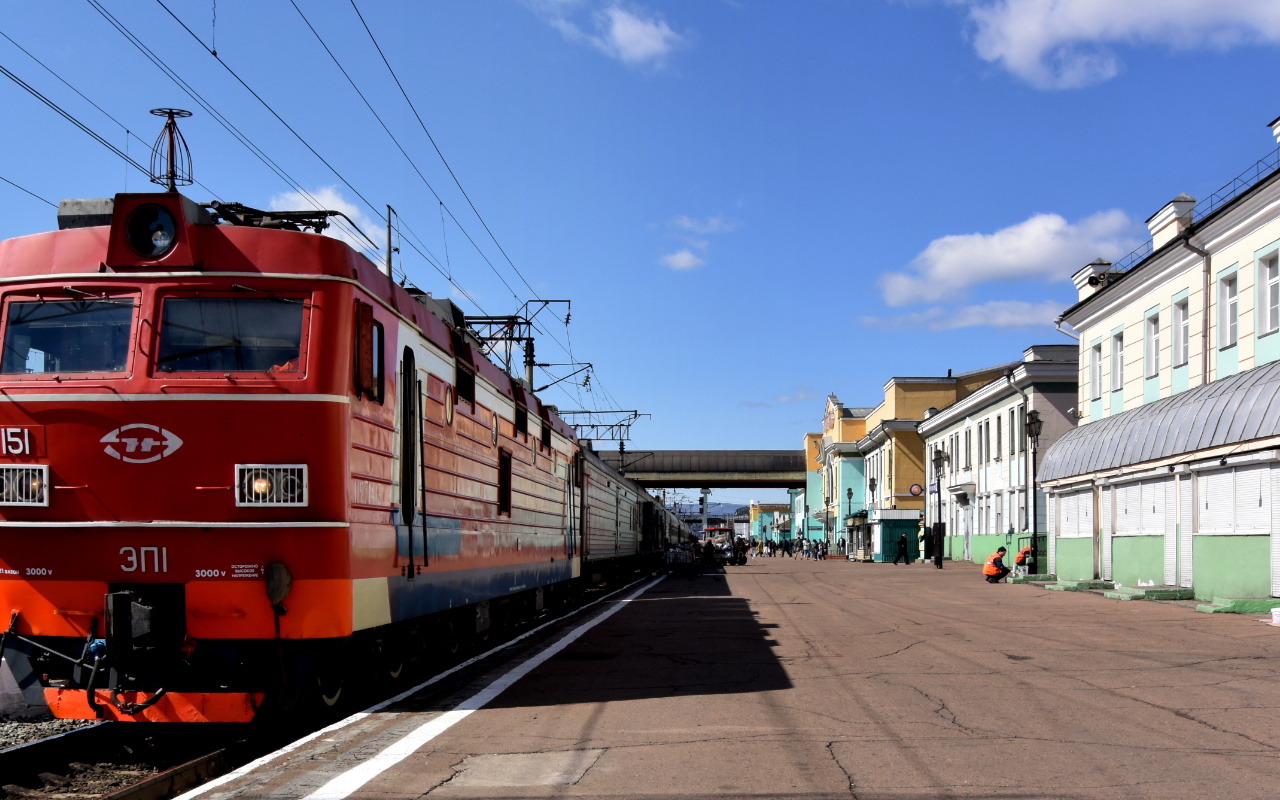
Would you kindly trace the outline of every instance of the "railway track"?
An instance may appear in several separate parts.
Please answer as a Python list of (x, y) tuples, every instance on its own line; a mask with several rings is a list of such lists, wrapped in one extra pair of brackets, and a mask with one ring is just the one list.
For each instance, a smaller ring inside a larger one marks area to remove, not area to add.
[(559, 620), (639, 581), (598, 585), (558, 613), (547, 615), (506, 631), (502, 638), (470, 641), (449, 658), (436, 661), (420, 669), (400, 686), (369, 686), (345, 708), (300, 715), (276, 724), (238, 724), (160, 725), (108, 722), (76, 729), (0, 750), (0, 800), (165, 800), (226, 773), (332, 723), (355, 710), (389, 698), (434, 672), (445, 671), (502, 649), (509, 642), (537, 628)]

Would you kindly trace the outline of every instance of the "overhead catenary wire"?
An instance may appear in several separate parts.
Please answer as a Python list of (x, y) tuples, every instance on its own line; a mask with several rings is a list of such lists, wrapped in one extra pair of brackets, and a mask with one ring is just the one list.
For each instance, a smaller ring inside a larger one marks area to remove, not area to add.
[[(519, 296), (461, 225), (435, 189), (427, 179), (421, 170), (398, 140), (333, 52), (294, 0), (289, 0), (308, 28), (380, 125), (390, 138), (424, 184), (436, 199), (443, 213), (447, 212), (493, 272), (517, 301), (521, 300)], [(449, 272), (451, 277), (451, 266)]]
[[(324, 206), (308, 191), (222, 114), (162, 59), (149, 48), (97, 0), (86, 0), (102, 17), (153, 64), (218, 123), (222, 127), (301, 197), (316, 209), (323, 210)], [(339, 219), (332, 224), (355, 242), (367, 238), (352, 226)], [(377, 251), (360, 245), (365, 254)]]
[[(297, 191), (299, 195), (317, 208), (322, 208), (321, 204), (300, 183), (294, 179), (247, 136), (241, 132), (223, 115), (202, 97), (198, 92), (134, 35), (96, 0), (87, 0), (99, 13), (159, 69), (213, 117), (216, 121), (278, 176)], [(160, 0), (156, 0), (158, 4), (204, 49), (247, 91), (265, 108), (301, 143), (319, 160), (372, 211), (373, 215), (385, 221), (385, 215), (375, 206), (349, 181), (339, 172), (295, 129), (284, 120), (265, 99), (250, 87), (239, 74), (214, 53), (211, 48), (205, 46), (198, 36)], [(480, 309), (479, 303), (475, 301), (474, 297), (456, 282), (451, 274), (451, 270), (441, 269), (437, 259), (429, 256), (425, 244), (406, 222), (403, 226), (411, 236), (403, 241), (439, 272), (465, 297)], [(507, 288), (512, 291), (513, 296), (519, 299), (508, 283), (501, 276), (483, 251), (444, 203), (441, 198), (440, 202), (453, 218), (455, 223)], [(573, 354), (557, 337), (535, 325), (535, 329), (552, 340), (574, 360)], [(616, 403), (597, 378), (597, 384), (605, 395), (616, 405)], [(530, 286), (522, 274), (515, 270), (525, 285)], [(335, 227), (343, 230), (343, 225), (335, 223)], [(492, 237), (492, 231), (485, 225), (487, 231)], [(350, 237), (355, 238), (353, 233), (347, 232)], [(485, 313), (481, 307), (480, 312)], [(432, 144), (436, 146), (433, 139)], [(504, 250), (503, 255), (507, 257)]]
[[(125, 144), (126, 182), (127, 186), (127, 167), (132, 161), (128, 153), (128, 139), (132, 138), (145, 147), (150, 148), (150, 144), (136, 135), (125, 125), (66, 80), (58, 73), (1, 30), (0, 36), (26, 55), (33, 61), (83, 100), (88, 103), (125, 132), (126, 138)], [(209, 193), (214, 199), (221, 199), (217, 193), (198, 180), (193, 182)]]
[(44, 203), (57, 208), (57, 204), (54, 203), (41, 196), (6, 178), (0, 176), (0, 180), (9, 185)]
[(444, 156), (408, 95), (360, 11), (354, 0), (350, 0), (352, 6), (384, 64), (387, 68), (400, 91), (443, 164), (475, 215), (507, 262), (536, 299), (541, 299), (538, 294), (515, 265), (500, 244), (472, 201)]

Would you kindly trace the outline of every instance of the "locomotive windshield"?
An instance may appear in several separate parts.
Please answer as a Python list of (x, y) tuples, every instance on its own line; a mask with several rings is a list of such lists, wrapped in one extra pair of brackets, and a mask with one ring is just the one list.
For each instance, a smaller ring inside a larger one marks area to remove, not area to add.
[(164, 301), (156, 369), (162, 372), (251, 372), (294, 373), (299, 371), (304, 306), (300, 300), (273, 298), (168, 298)]
[(0, 371), (4, 374), (42, 374), (84, 372), (124, 372), (127, 364), (134, 303), (131, 299), (76, 299), (68, 300), (11, 302), (9, 306)]

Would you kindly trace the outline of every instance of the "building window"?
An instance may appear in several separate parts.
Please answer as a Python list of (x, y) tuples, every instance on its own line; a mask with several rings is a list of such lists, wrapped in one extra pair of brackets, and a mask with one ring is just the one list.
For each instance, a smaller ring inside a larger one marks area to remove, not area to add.
[(1025, 452), (1026, 442), (1026, 421), (1025, 417), (1026, 411), (1025, 407), (1018, 407), (1018, 452)]
[(1100, 399), (1102, 394), (1102, 347), (1100, 343), (1092, 346), (1090, 353), (1090, 391), (1092, 399)]
[(1265, 297), (1264, 333), (1274, 332), (1280, 328), (1280, 254), (1274, 253), (1262, 260), (1262, 276), (1264, 283)]
[(964, 432), (964, 465), (966, 469), (972, 468), (972, 429), (966, 429)]
[(1189, 309), (1188, 300), (1185, 299), (1174, 304), (1173, 309), (1173, 367), (1185, 366), (1188, 362), (1189, 338)]
[(984, 463), (990, 463), (992, 459), (991, 440), (991, 423), (988, 419), (982, 426), (982, 446)]
[(1002, 452), (1002, 420), (1000, 416), (995, 417), (995, 445), (994, 456), (995, 460), (999, 460)]
[(1220, 292), (1219, 348), (1224, 349), (1234, 346), (1237, 342), (1237, 325), (1238, 321), (1237, 296), (1237, 276), (1233, 274), (1221, 281)]
[(1016, 442), (1018, 438), (1015, 433), (1017, 430), (1017, 409), (1009, 409), (1009, 424), (1008, 428), (1009, 450), (1010, 455), (1016, 454), (1017, 450)]
[(1160, 332), (1159, 314), (1153, 314), (1146, 319), (1146, 355), (1145, 360), (1146, 364), (1145, 377), (1150, 378), (1158, 376), (1159, 371)]
[(1113, 335), (1111, 345), (1111, 381), (1110, 385), (1112, 391), (1119, 391), (1123, 389), (1124, 381), (1124, 365), (1123, 361), (1124, 349), (1123, 332)]
[(1019, 530), (1023, 531), (1028, 530), (1027, 518), (1026, 497), (1025, 491), (1017, 493), (1018, 518)]

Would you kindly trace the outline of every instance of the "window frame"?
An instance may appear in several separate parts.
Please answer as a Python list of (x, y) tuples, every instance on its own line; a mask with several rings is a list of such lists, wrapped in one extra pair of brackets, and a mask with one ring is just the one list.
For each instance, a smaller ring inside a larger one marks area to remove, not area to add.
[[(164, 381), (187, 380), (208, 380), (225, 375), (236, 381), (302, 381), (308, 377), (312, 314), (314, 300), (312, 291), (293, 289), (276, 290), (266, 287), (254, 287), (253, 297), (242, 291), (194, 291), (176, 287), (157, 293), (154, 298), (149, 319), (152, 330), (150, 338), (151, 354), (148, 367), (150, 378)], [(158, 357), (163, 324), (164, 303), (170, 300), (209, 299), (265, 300), (269, 298), (257, 296), (258, 291), (287, 300), (301, 300), (303, 309), (299, 347), (299, 370), (295, 372), (229, 371), (204, 371), (168, 372), (158, 370)]]
[(1239, 299), (1237, 274), (1234, 272), (1220, 279), (1219, 284), (1219, 328), (1218, 332), (1219, 350), (1225, 350), (1235, 346), (1238, 342)]
[(1144, 379), (1150, 379), (1159, 377), (1160, 362), (1159, 357), (1160, 345), (1160, 315), (1158, 311), (1148, 315), (1144, 319)]
[(1185, 366), (1189, 363), (1189, 345), (1190, 341), (1189, 328), (1189, 298), (1184, 298), (1173, 303), (1172, 312), (1172, 344), (1173, 348), (1172, 363), (1173, 368)]
[(1124, 334), (1123, 330), (1111, 336), (1111, 375), (1110, 388), (1112, 392), (1123, 391), (1124, 385)]
[[(79, 381), (126, 380), (133, 376), (136, 363), (144, 298), (140, 288), (131, 288), (118, 295), (109, 295), (107, 299), (130, 299), (134, 302), (124, 371), (90, 372), (0, 373), (0, 383), (18, 383), (44, 381), (55, 382)], [(36, 302), (59, 302), (86, 298), (73, 294), (60, 295), (33, 291), (25, 286), (23, 290), (5, 294), (0, 312), (0, 346), (8, 334), (10, 308), (13, 303)], [(98, 287), (106, 294), (119, 286)], [(49, 292), (62, 292), (61, 287)], [(85, 291), (92, 291), (87, 285)]]
[(1262, 294), (1260, 305), (1265, 313), (1261, 317), (1263, 329), (1259, 335), (1268, 335), (1280, 331), (1280, 251), (1273, 251), (1259, 260), (1259, 282), (1261, 286)]
[(1095, 400), (1100, 400), (1102, 396), (1102, 346), (1100, 342), (1090, 346), (1090, 355), (1089, 368), (1090, 372), (1089, 381), (1089, 389), (1090, 399)]

